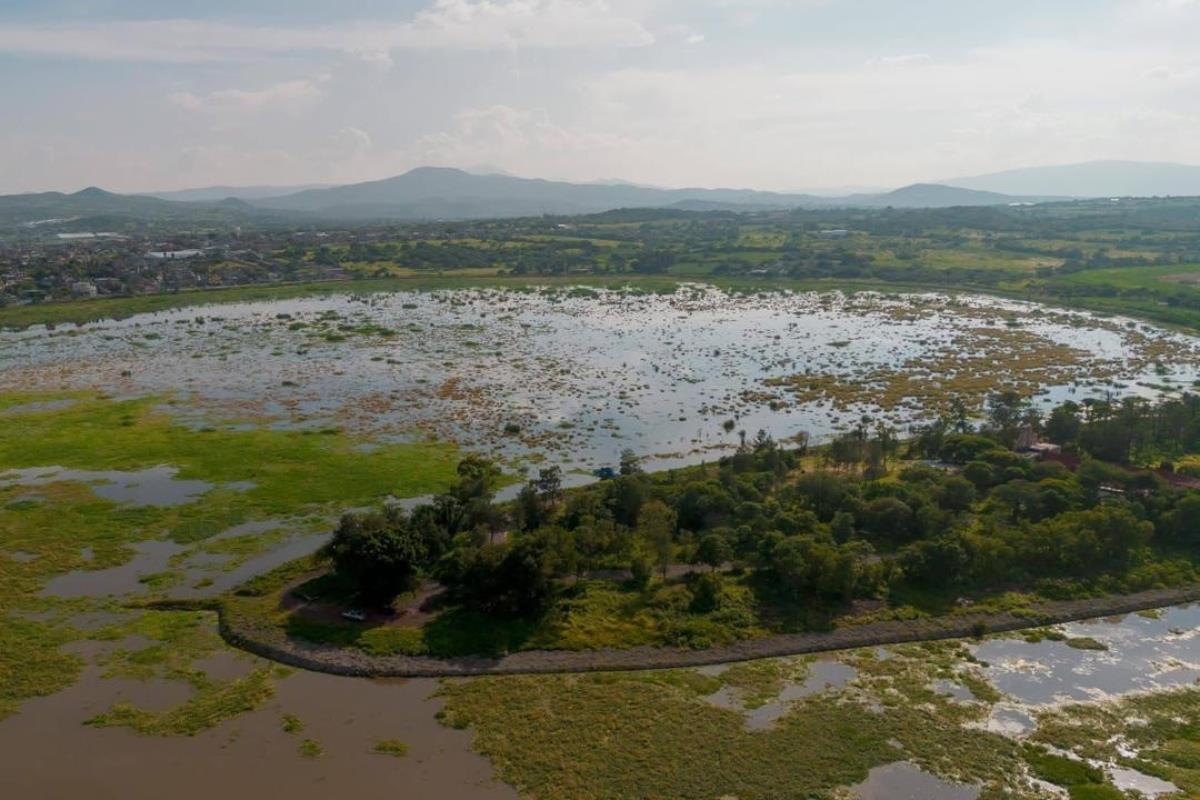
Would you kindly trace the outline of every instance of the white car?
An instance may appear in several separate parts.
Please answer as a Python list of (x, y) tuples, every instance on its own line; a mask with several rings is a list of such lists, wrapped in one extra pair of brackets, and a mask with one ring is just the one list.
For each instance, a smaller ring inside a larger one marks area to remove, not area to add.
[(363, 611), (356, 609), (350, 609), (342, 612), (341, 616), (345, 619), (360, 622), (366, 621), (367, 615)]

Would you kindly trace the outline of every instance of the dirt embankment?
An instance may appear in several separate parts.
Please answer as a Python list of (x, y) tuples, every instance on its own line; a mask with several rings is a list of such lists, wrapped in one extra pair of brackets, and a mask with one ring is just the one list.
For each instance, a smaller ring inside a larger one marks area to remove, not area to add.
[(529, 650), (495, 658), (469, 657), (443, 659), (421, 656), (373, 656), (356, 649), (307, 644), (288, 639), (269, 641), (252, 630), (242, 629), (223, 612), (220, 618), (220, 634), (233, 646), (288, 665), (331, 674), (374, 677), (430, 677), (638, 670), (697, 666), (783, 656), (818, 653), (882, 645), (968, 637), (984, 632), (995, 633), (1052, 624), (1128, 613), (1200, 600), (1200, 585), (1108, 597), (1046, 603), (1023, 613), (961, 614), (910, 621), (885, 621), (818, 633), (789, 634), (738, 642), (730, 645), (697, 650), (644, 647), (582, 651)]

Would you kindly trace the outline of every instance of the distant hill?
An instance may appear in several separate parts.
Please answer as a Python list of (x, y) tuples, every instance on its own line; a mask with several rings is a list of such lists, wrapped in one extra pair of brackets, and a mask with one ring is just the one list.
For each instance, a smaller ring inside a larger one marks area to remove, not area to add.
[(1104, 197), (1200, 196), (1200, 166), (1161, 162), (1113, 161), (1093, 161), (1075, 164), (1027, 168), (943, 181), (947, 185), (977, 190), (1022, 195), (1055, 195), (1085, 198)]
[(92, 220), (116, 221), (125, 225), (165, 221), (178, 224), (313, 223), (324, 221), (367, 222), (400, 220), (503, 218), (546, 215), (583, 215), (621, 209), (663, 208), (698, 211), (756, 211), (797, 208), (941, 208), (959, 206), (995, 206), (1057, 199), (1049, 196), (1013, 195), (934, 184), (917, 184), (883, 193), (829, 197), (750, 190), (693, 188), (669, 189), (624, 182), (570, 183), (492, 174), (473, 174), (458, 169), (425, 167), (386, 179), (340, 186), (307, 188), (271, 196), (272, 187), (214, 187), (165, 193), (161, 196), (114, 194), (94, 187), (71, 194), (55, 192), (0, 197), (0, 226), (17, 227), (46, 223), (61, 229), (87, 229)]
[(844, 204), (874, 207), (920, 208), (937, 208), (967, 206), (992, 206), (1060, 200), (1065, 198), (1050, 196), (1012, 195), (937, 184), (915, 184), (881, 194), (853, 195), (843, 199)]
[(713, 203), (778, 208), (829, 204), (822, 198), (745, 190), (713, 189), (662, 189), (629, 184), (579, 184), (494, 174), (482, 175), (451, 168), (424, 167), (387, 179), (307, 191), (254, 201), (257, 206), (271, 209), (310, 212), (324, 217), (350, 219), (389, 218), (397, 219), (513, 217), (546, 214), (585, 214), (625, 207), (667, 207), (685, 201), (705, 201)]
[(1016, 197), (945, 186), (920, 184), (881, 194), (861, 194), (838, 198), (750, 190), (690, 188), (670, 189), (618, 182), (580, 184), (500, 175), (478, 175), (455, 169), (426, 167), (384, 180), (298, 192), (285, 196), (254, 200), (255, 205), (276, 210), (301, 211), (327, 218), (350, 219), (490, 218), (553, 214), (589, 214), (619, 208), (666, 207), (705, 210), (747, 210), (844, 207), (944, 207), (960, 205), (1001, 205), (1014, 202), (1053, 199)]
[(94, 221), (96, 230), (133, 223), (168, 222), (175, 224), (234, 224), (250, 221), (262, 221), (272, 215), (234, 198), (212, 203), (175, 202), (147, 196), (115, 194), (92, 186), (75, 193), (50, 192), (0, 196), (0, 227), (15, 228), (47, 225), (56, 230), (88, 230)]
[(188, 202), (209, 202), (233, 198), (243, 200), (250, 200), (283, 195), (316, 188), (323, 188), (329, 184), (304, 184), (292, 186), (214, 186), (179, 190), (138, 193), (141, 195), (166, 200)]

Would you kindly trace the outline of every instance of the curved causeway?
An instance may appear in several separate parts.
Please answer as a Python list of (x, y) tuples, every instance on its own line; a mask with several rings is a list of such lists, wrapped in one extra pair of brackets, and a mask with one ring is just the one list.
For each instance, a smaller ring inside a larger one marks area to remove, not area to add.
[(876, 622), (827, 632), (787, 634), (740, 641), (732, 644), (697, 650), (646, 647), (573, 651), (527, 650), (492, 658), (482, 656), (446, 658), (400, 655), (372, 655), (356, 649), (304, 643), (284, 638), (269, 640), (258, 631), (230, 620), (224, 609), (219, 609), (221, 635), (230, 645), (289, 666), (338, 675), (365, 677), (440, 677), (641, 670), (694, 667), (767, 658), (820, 653), (874, 646), (972, 637), (982, 632), (998, 633), (1171, 606), (1200, 600), (1200, 585), (1080, 600), (1047, 602), (1021, 612), (965, 613), (917, 620)]

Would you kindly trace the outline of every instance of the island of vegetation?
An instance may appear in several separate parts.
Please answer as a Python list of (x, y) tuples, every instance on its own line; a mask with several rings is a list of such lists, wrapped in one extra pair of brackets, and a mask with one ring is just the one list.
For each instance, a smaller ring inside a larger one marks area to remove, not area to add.
[[(1066, 402), (1042, 417), (1018, 392), (1000, 392), (988, 398), (986, 421), (974, 425), (964, 413), (949, 414), (903, 441), (887, 425), (863, 423), (820, 449), (781, 446), (761, 431), (717, 463), (647, 474), (628, 450), (612, 475), (589, 486), (564, 491), (558, 469), (544, 468), (509, 502), (494, 501), (500, 469), (476, 455), (460, 460), (453, 488), (408, 512), (395, 505), (344, 515), (323, 551), (255, 579), (222, 601), (223, 626), (232, 641), (265, 654), (307, 653), (306, 666), (354, 671), (405, 672), (400, 655), (442, 660), (453, 675), (455, 658), (475, 666), (468, 671), (505, 671), (486, 659), (526, 651), (544, 654), (545, 671), (598, 663), (547, 651), (718, 650), (721, 659), (780, 653), (777, 649), (727, 649), (737, 642), (770, 642), (791, 635), (887, 629), (884, 641), (963, 635), (962, 626), (938, 629), (937, 620), (963, 618), (980, 635), (993, 617), (1009, 628), (1044, 623), (1048, 608), (1064, 619), (1193, 599), (1200, 556), (1200, 465), (1187, 456), (1200, 450), (1200, 396), (1154, 402), (1138, 400)], [(638, 667), (704, 662), (652, 657), (625, 662)], [(537, 659), (524, 659), (518, 671), (537, 671)], [(801, 636), (793, 652), (810, 651)]]

